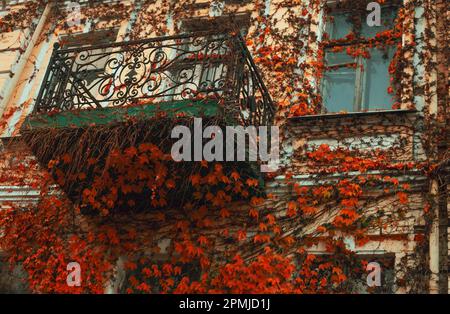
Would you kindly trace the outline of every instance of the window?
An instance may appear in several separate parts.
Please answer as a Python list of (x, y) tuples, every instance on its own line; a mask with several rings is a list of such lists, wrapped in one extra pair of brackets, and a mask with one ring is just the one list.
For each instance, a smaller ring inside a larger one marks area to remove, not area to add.
[(209, 31), (217, 31), (219, 35), (213, 35), (210, 39), (218, 41), (215, 43), (221, 47), (215, 51), (209, 52), (216, 57), (209, 62), (210, 63), (203, 64), (203, 69), (200, 76), (200, 89), (214, 89), (219, 87), (223, 82), (227, 71), (226, 66), (227, 62), (222, 58), (230, 51), (221, 43), (223, 36), (221, 33), (225, 34), (231, 30), (238, 29), (240, 30), (242, 36), (245, 37), (248, 31), (250, 19), (249, 14), (241, 14), (234, 16), (217, 16), (213, 19), (205, 18), (192, 19), (184, 21), (182, 28), (184, 32)]
[[(113, 49), (110, 47), (90, 51), (90, 55), (85, 60), (83, 53), (80, 53), (80, 59), (78, 56), (76, 64), (77, 68), (72, 70), (82, 74), (82, 76), (88, 86), (95, 83), (95, 80), (105, 73), (105, 67), (108, 60), (108, 52)], [(61, 45), (63, 49), (77, 48), (86, 46), (101, 45), (115, 42), (118, 34), (118, 28), (114, 28), (110, 29), (98, 30), (85, 33), (81, 33), (68, 35), (61, 38)]]
[[(327, 253), (321, 253), (319, 252), (314, 254), (315, 258), (310, 268), (317, 273), (318, 278), (326, 278), (332, 275), (332, 268), (328, 267), (321, 268), (320, 265), (328, 263), (333, 267), (335, 266), (340, 267), (348, 279), (340, 285), (336, 286), (337, 292), (341, 292), (356, 294), (390, 294), (395, 293), (396, 287), (395, 253), (373, 253), (359, 252), (352, 256), (340, 256)], [(365, 269), (369, 263), (377, 263), (380, 271), (381, 286), (377, 286), (369, 287), (367, 283), (367, 277), (372, 271)], [(304, 261), (298, 258), (297, 262), (301, 265)]]
[[(59, 95), (64, 98), (59, 100), (63, 107), (66, 106), (70, 108), (79, 101), (79, 90), (83, 92), (83, 107), (91, 107), (95, 104), (99, 106), (107, 106), (108, 97), (110, 97), (113, 89), (109, 88), (113, 79), (113, 70), (109, 66), (111, 55), (113, 48), (106, 44), (115, 43), (118, 33), (118, 28), (110, 28), (106, 29), (96, 30), (90, 32), (69, 34), (61, 37), (60, 40), (61, 49), (68, 49), (87, 48), (74, 51), (70, 63), (66, 63), (67, 67), (62, 67), (60, 71), (50, 78), (52, 84), (56, 85), (61, 83), (66, 84), (66, 92), (62, 95)], [(105, 45), (104, 47), (94, 48), (99, 45)], [(68, 76), (66, 72), (71, 72)]]
[[(137, 268), (133, 270), (125, 270), (124, 279), (119, 286), (118, 293), (135, 293), (140, 292), (138, 287), (132, 283), (140, 283), (145, 282), (148, 286), (149, 290), (144, 292), (157, 294), (162, 292), (161, 286), (162, 280), (154, 276), (146, 276), (146, 271), (150, 270), (153, 274), (156, 266), (156, 271), (164, 272), (164, 266), (166, 263), (167, 258), (162, 257), (160, 253), (160, 257), (154, 257), (152, 258), (148, 257), (147, 266), (143, 266), (137, 263)], [(180, 274), (174, 274), (169, 277), (174, 281), (172, 288), (176, 287), (180, 284), (181, 280), (185, 277), (189, 278), (190, 282), (199, 281), (201, 277), (202, 270), (198, 262), (186, 263), (177, 262), (174, 266), (180, 268), (181, 272)], [(166, 274), (162, 274), (162, 278), (168, 278)], [(170, 262), (169, 265), (173, 265)]]
[(250, 20), (250, 14), (244, 13), (231, 16), (224, 15), (212, 18), (208, 17), (193, 18), (182, 21), (181, 30), (184, 33), (209, 32), (215, 33), (206, 37), (207, 43), (203, 43), (197, 39), (190, 38), (186, 38), (182, 49), (177, 54), (178, 61), (171, 68), (171, 82), (166, 83), (171, 89), (171, 84), (175, 85), (172, 100), (179, 100), (187, 97), (182, 94), (188, 91), (203, 92), (211, 95), (216, 94), (220, 95), (224, 90), (224, 85), (229, 78), (229, 67), (232, 56), (227, 40), (227, 33), (231, 30), (239, 29), (244, 37), (248, 31)]
[[(355, 112), (359, 111), (391, 109), (393, 102), (393, 94), (388, 92), (390, 84), (389, 66), (395, 54), (396, 42), (391, 40), (387, 42), (381, 37), (377, 37), (378, 45), (368, 44), (375, 39), (375, 36), (379, 33), (393, 28), (397, 12), (397, 7), (393, 5), (386, 5), (382, 7), (381, 17), (382, 25), (369, 27), (365, 21), (369, 13), (364, 6), (361, 10), (338, 7), (334, 8), (328, 13), (324, 39), (324, 64), (325, 68), (320, 86), (323, 100), (323, 112)], [(347, 35), (353, 34), (353, 39)]]
[(351, 293), (362, 294), (372, 293), (377, 294), (391, 294), (395, 293), (396, 287), (395, 282), (396, 278), (395, 263), (395, 253), (386, 253), (382, 254), (357, 254), (357, 260), (361, 263), (377, 263), (380, 267), (380, 273), (381, 285), (379, 286), (369, 287), (367, 284), (367, 277), (371, 271), (363, 270), (359, 278), (354, 278), (350, 284)]

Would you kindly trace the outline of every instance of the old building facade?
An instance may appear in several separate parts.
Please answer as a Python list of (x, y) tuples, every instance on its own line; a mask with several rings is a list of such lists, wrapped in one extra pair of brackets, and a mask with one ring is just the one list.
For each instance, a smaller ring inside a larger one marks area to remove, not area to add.
[[(130, 48), (124, 42), (153, 46), (146, 39), (164, 36), (165, 47), (189, 50), (196, 42), (187, 35), (215, 31), (211, 41), (222, 41), (220, 34), (242, 38), (248, 49), (247, 63), (249, 88), (240, 87), (237, 97), (257, 100), (244, 109), (259, 117), (249, 124), (266, 124), (274, 107), (275, 123), (281, 130), (281, 170), (262, 180), (265, 192), (305, 213), (308, 218), (300, 223), (293, 218), (285, 224), (285, 235), (312, 240), (305, 250), (316, 256), (327, 256), (326, 238), (341, 237), (347, 249), (364, 259), (381, 264), (383, 284), (378, 293), (449, 293), (448, 178), (448, 51), (445, 1), (417, 0), (375, 1), (374, 9), (367, 8), (370, 1), (321, 0), (187, 1), (154, 0), (92, 1), (0, 1), (0, 123), (1, 145), (0, 204), (5, 211), (14, 204), (26, 207), (39, 202), (42, 193), (30, 177), (44, 171), (41, 167), (35, 168), (34, 162), (40, 144), (24, 141), (21, 133), (53, 127), (85, 127), (121, 115), (133, 113), (120, 111), (122, 102), (144, 98), (145, 92), (158, 101), (175, 103), (183, 100), (187, 82), (182, 80), (182, 71), (176, 70), (177, 79), (167, 78), (154, 86), (148, 83), (147, 91), (119, 96), (122, 86), (102, 78), (105, 73), (115, 73), (114, 81), (121, 76), (110, 60)], [(227, 91), (218, 83), (224, 72), (225, 53), (218, 48), (219, 61), (201, 69), (194, 67), (193, 76), (200, 76), (196, 88), (206, 81), (208, 93), (214, 88), (222, 97)], [(58, 118), (58, 114), (90, 107), (114, 107), (105, 120), (90, 110), (86, 115)], [(21, 271), (10, 274), (5, 265), (0, 283), (12, 291), (25, 290), (15, 279)], [(363, 234), (355, 232), (346, 234), (344, 226), (354, 213)], [(82, 60), (87, 50), (87, 66), (81, 62), (66, 71), (60, 60)], [(140, 70), (136, 68), (122, 83), (125, 87), (134, 84)], [(127, 275), (119, 271), (118, 279), (106, 289), (113, 292), (121, 291), (119, 279)], [(305, 188), (316, 192), (312, 205), (306, 202)], [(368, 292), (363, 280), (352, 288), (353, 292)], [(375, 18), (379, 6), (380, 25), (369, 25)], [(33, 167), (17, 169), (24, 160), (29, 160)], [(278, 206), (278, 201), (268, 200), (260, 206)], [(238, 82), (240, 72), (236, 72), (233, 81)], [(341, 203), (347, 199), (357, 204)], [(329, 233), (334, 225), (338, 231)]]

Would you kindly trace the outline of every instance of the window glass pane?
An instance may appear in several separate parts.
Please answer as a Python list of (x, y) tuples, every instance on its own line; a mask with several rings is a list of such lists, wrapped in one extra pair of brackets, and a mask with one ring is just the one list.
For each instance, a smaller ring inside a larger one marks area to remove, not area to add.
[(322, 92), (323, 102), (327, 112), (336, 112), (345, 111), (349, 112), (353, 111), (354, 96), (355, 88), (356, 70), (344, 65), (355, 63), (355, 59), (349, 55), (345, 52), (327, 52), (325, 56), (325, 65), (329, 67), (337, 65), (341, 65), (341, 67), (325, 71), (322, 83)]
[(353, 26), (349, 19), (349, 14), (341, 12), (331, 13), (328, 17), (328, 23), (327, 21), (326, 31), (331, 39), (338, 39), (343, 38), (353, 30)]
[[(199, 91), (215, 92), (219, 94), (223, 93), (223, 84), (227, 78), (228, 72), (227, 61), (223, 59), (229, 52), (226, 34), (230, 31), (230, 27), (236, 26), (240, 29), (241, 35), (245, 38), (248, 31), (250, 20), (250, 15), (246, 14), (239, 14), (231, 18), (229, 15), (217, 16), (211, 19), (203, 17), (187, 19), (183, 21), (181, 27), (182, 31), (188, 33), (202, 31), (217, 32), (217, 35), (213, 34), (208, 37), (209, 45), (199, 53), (208, 55), (209, 60), (199, 60), (192, 66), (193, 80)], [(182, 50), (187, 51), (198, 51), (199, 47), (197, 43), (192, 42), (192, 39), (188, 38), (185, 45)], [(180, 85), (176, 90), (177, 92), (185, 89), (186, 85)], [(179, 80), (179, 73), (175, 73)], [(181, 55), (185, 52), (180, 51)]]
[(370, 50), (371, 59), (365, 59), (365, 64), (364, 71), (365, 79), (363, 91), (363, 108), (368, 109), (391, 109), (393, 101), (392, 99), (393, 95), (387, 92), (390, 83), (390, 79), (388, 71), (388, 68), (394, 54), (394, 48), (389, 48), (387, 51), (374, 48)]
[(372, 27), (367, 25), (367, 20), (364, 20), (361, 27), (361, 36), (367, 38), (375, 37), (377, 33), (393, 28), (395, 19), (397, 15), (397, 8), (395, 7), (382, 7), (381, 18), (381, 26), (372, 26)]
[(340, 52), (326, 52), (325, 57), (325, 61), (327, 66), (330, 66), (342, 64), (347, 64), (354, 63), (355, 61), (354, 57), (349, 56), (344, 49), (344, 51)]
[(350, 112), (354, 111), (353, 107), (355, 88), (356, 73), (354, 69), (344, 67), (336, 70), (325, 72), (322, 83), (322, 91), (323, 103), (328, 113), (329, 112), (336, 112), (345, 111)]

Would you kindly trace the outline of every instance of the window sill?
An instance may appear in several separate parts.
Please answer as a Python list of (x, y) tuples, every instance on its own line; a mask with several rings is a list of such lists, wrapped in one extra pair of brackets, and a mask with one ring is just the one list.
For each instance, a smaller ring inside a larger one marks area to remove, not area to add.
[(393, 110), (385, 110), (375, 111), (359, 112), (337, 113), (332, 113), (312, 115), (306, 115), (287, 118), (291, 121), (305, 121), (314, 120), (331, 119), (352, 118), (372, 116), (389, 115), (400, 115), (412, 113), (416, 113), (418, 111), (415, 109), (397, 109)]

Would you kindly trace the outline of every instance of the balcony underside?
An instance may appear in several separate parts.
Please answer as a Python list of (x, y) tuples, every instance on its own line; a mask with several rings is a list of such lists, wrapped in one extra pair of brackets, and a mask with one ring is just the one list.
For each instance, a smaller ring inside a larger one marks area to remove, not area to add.
[[(142, 108), (138, 111), (130, 111), (137, 117), (142, 113), (147, 113), (146, 118), (119, 121), (116, 111), (115, 116), (103, 117), (100, 123), (87, 125), (77, 117), (79, 126), (63, 127), (68, 116), (52, 116), (50, 122), (42, 122), (28, 121), (32, 127), (23, 129), (22, 136), (43, 168), (48, 169), (57, 183), (69, 198), (73, 204), (80, 206), (83, 214), (94, 214), (99, 211), (86, 203), (83, 194), (85, 190), (97, 185), (98, 179), (107, 174), (108, 181), (114, 183), (104, 191), (98, 187), (99, 198), (113, 187), (120, 186), (117, 168), (111, 167), (111, 160), (116, 152), (124, 152), (131, 147), (139, 149), (143, 144), (156, 146), (170, 158), (163, 161), (164, 166), (169, 174), (176, 174), (176, 186), (168, 192), (166, 199), (170, 201), (166, 207), (175, 208), (181, 208), (185, 203), (193, 200), (193, 189), (188, 180), (193, 173), (204, 171), (202, 163), (189, 161), (175, 162), (170, 157), (172, 145), (179, 139), (171, 139), (171, 132), (174, 126), (184, 125), (191, 129), (193, 135), (193, 116), (178, 117), (167, 115), (163, 117), (156, 116)], [(146, 185), (148, 178), (140, 179), (138, 174), (142, 171), (152, 170), (154, 166), (151, 161), (145, 167), (124, 172), (135, 172), (137, 177), (126, 183), (131, 186), (143, 186), (139, 191), (123, 191), (119, 188), (117, 192), (117, 203), (107, 209), (111, 212), (138, 211), (144, 211), (159, 208), (151, 203), (150, 198), (154, 190)], [(260, 195), (263, 181), (257, 162), (241, 161), (243, 162), (217, 162), (222, 164), (224, 175), (231, 178), (231, 171), (237, 171), (244, 180), (250, 178), (259, 180), (260, 186), (248, 188), (250, 195)], [(215, 109), (205, 110), (212, 115), (203, 118), (203, 126), (214, 125), (224, 126), (228, 124), (222, 116), (213, 115)], [(133, 162), (138, 162), (138, 156), (125, 159), (116, 165), (118, 168), (127, 167)], [(209, 162), (208, 167), (214, 167), (215, 162)], [(56, 123), (61, 127), (50, 127)], [(219, 108), (212, 103), (211, 108)], [(94, 119), (90, 115), (91, 123)], [(72, 116), (71, 124), (75, 124), (73, 120)], [(119, 108), (123, 110), (132, 108)], [(181, 199), (180, 195), (186, 196)]]

